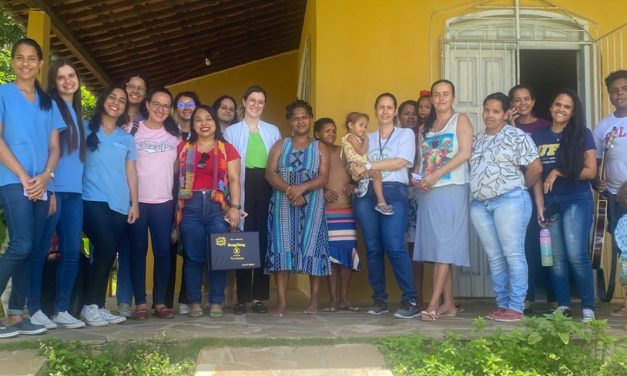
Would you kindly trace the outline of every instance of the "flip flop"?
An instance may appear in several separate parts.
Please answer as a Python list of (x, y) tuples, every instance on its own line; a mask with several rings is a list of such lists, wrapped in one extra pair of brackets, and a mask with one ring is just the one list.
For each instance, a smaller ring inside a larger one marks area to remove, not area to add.
[(341, 311), (358, 312), (360, 311), (360, 308), (357, 306), (347, 305), (349, 306), (340, 306), (336, 308)]
[(435, 321), (438, 319), (438, 315), (436, 311), (421, 311), (420, 316), (422, 321)]
[(321, 309), (322, 312), (335, 312), (339, 309), (342, 309), (334, 306), (329, 306), (331, 307), (326, 307)]
[(440, 317), (456, 317), (459, 312), (460, 311), (453, 311), (455, 312), (438, 313), (437, 315)]

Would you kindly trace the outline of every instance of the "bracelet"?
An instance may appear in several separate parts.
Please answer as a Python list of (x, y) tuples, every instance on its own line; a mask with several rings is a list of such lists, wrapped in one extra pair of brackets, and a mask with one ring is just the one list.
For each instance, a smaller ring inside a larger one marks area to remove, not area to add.
[(230, 207), (236, 209), (241, 210), (241, 205), (239, 204), (231, 204)]

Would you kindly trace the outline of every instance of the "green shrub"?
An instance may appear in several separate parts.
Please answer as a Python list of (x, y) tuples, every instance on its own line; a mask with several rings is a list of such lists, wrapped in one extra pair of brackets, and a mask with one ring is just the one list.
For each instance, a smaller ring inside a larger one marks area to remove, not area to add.
[(475, 329), (481, 336), (474, 339), (464, 339), (453, 333), (448, 333), (443, 340), (430, 340), (417, 335), (402, 337), (389, 337), (382, 340), (379, 346), (396, 375), (430, 375), (484, 375), (488, 376), (577, 375), (627, 375), (627, 351), (624, 343), (618, 343), (616, 338), (607, 335), (607, 321), (596, 321), (586, 326), (560, 315), (552, 317), (526, 319), (523, 327), (507, 332), (498, 329), (490, 335), (483, 335), (486, 324), (484, 319), (480, 318), (475, 321)]
[(115, 342), (102, 345), (86, 345), (76, 341), (65, 343), (58, 339), (53, 339), (41, 343), (40, 354), (48, 360), (45, 368), (41, 373), (52, 376), (91, 375), (97, 376), (120, 375), (165, 375), (193, 375), (195, 361), (191, 359), (183, 359), (178, 362), (173, 362), (167, 350), (167, 346), (157, 341), (145, 341), (134, 343)]

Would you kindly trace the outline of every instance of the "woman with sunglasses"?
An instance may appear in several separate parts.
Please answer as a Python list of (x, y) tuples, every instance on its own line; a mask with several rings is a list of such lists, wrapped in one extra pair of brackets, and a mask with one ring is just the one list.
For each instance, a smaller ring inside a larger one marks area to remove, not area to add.
[[(125, 233), (120, 242), (118, 249), (118, 267), (116, 293), (119, 314), (127, 318), (131, 318), (132, 314), (131, 305), (132, 305), (133, 293), (130, 271), (130, 249), (128, 235), (129, 228), (127, 228)], [(124, 86), (128, 99), (126, 112), (127, 118), (137, 129), (138, 123), (140, 121), (146, 120), (148, 114), (145, 100), (147, 91), (149, 90), (149, 84), (147, 80), (140, 72), (131, 76), (124, 82)], [(133, 136), (135, 131), (130, 131)]]
[[(244, 119), (240, 122), (228, 127), (225, 132), (225, 139), (233, 145), (241, 157), (241, 181), (242, 195), (241, 204), (248, 215), (242, 226), (244, 231), (259, 231), (260, 259), (265, 261), (268, 240), (267, 235), (268, 212), (272, 188), (265, 178), (266, 167), (268, 162), (268, 156), (271, 148), (281, 137), (278, 128), (274, 125), (261, 120), (267, 97), (265, 91), (262, 87), (254, 85), (246, 89), (242, 98), (242, 102), (244, 109)], [(252, 310), (256, 313), (267, 313), (267, 309), (263, 301), (269, 299), (269, 276), (265, 275), (262, 268), (255, 269), (236, 270), (237, 295), (237, 302), (234, 306), (233, 311), (236, 315), (246, 313), (246, 304), (252, 302)]]
[[(222, 233), (236, 230), (239, 226), (241, 214), (240, 195), (240, 157), (236, 149), (223, 139), (217, 119), (217, 115), (211, 106), (201, 105), (194, 110), (191, 122), (191, 136), (189, 141), (180, 144), (178, 148), (179, 178), (180, 185), (176, 215), (176, 229), (172, 240), (178, 240), (178, 229), (183, 243), (184, 263), (184, 280), (191, 305), (190, 317), (202, 317), (201, 296), (202, 273), (205, 263), (209, 261), (208, 236), (212, 233)], [(223, 316), (223, 309), (226, 272), (213, 270), (209, 265), (210, 288), (208, 300), (210, 305), (209, 317), (216, 318)]]
[(226, 95), (222, 95), (213, 102), (212, 107), (216, 112), (219, 120), (221, 130), (224, 135), (226, 128), (238, 122), (236, 117), (237, 111), (237, 105), (235, 100), (233, 97)]
[(86, 138), (87, 152), (83, 176), (83, 229), (93, 246), (92, 261), (86, 273), (86, 289), (81, 316), (86, 324), (92, 326), (104, 326), (123, 322), (127, 318), (111, 314), (105, 307), (105, 302), (109, 276), (116, 254), (118, 245), (125, 234), (127, 225), (135, 222), (139, 215), (136, 167), (136, 148), (132, 137), (120, 127), (128, 122), (125, 113), (128, 96), (122, 87), (113, 87), (106, 90), (100, 95), (96, 104), (96, 111), (89, 123), (90, 134)]
[[(136, 305), (134, 319), (143, 320), (149, 318), (146, 302), (146, 257), (148, 245), (148, 231), (150, 230), (151, 241), (154, 258), (154, 294), (153, 299), (154, 309), (153, 314), (160, 318), (169, 319), (174, 317), (172, 310), (165, 305), (165, 298), (170, 272), (171, 249), (170, 236), (172, 225), (172, 215), (174, 211), (173, 190), (174, 173), (177, 154), (176, 150), (180, 140), (180, 131), (170, 115), (172, 96), (166, 88), (156, 88), (147, 98), (148, 118), (144, 121), (139, 121), (134, 138), (137, 151), (137, 174), (138, 182), (139, 218), (131, 227), (129, 235), (130, 243), (130, 264), (131, 278)], [(132, 124), (127, 130), (132, 132), (136, 124)]]
[(185, 91), (177, 94), (174, 99), (173, 103), (175, 104), (174, 113), (174, 119), (178, 121), (178, 128), (181, 133), (181, 138), (184, 140), (189, 140), (191, 126), (190, 128), (192, 114), (195, 109), (200, 103), (200, 101), (196, 93), (192, 91)]

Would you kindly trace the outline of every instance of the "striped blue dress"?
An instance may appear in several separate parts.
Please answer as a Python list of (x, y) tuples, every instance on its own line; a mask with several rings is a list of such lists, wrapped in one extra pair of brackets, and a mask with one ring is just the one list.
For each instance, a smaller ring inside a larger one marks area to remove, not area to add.
[[(284, 193), (277, 190), (273, 191), (269, 209), (268, 224), (268, 251), (266, 257), (265, 273), (270, 273), (280, 271), (287, 271), (316, 276), (326, 276), (330, 274), (330, 261), (328, 251), (328, 235), (323, 188), (312, 191), (308, 191), (304, 196), (306, 204), (300, 207), (293, 207)], [(313, 179), (319, 174), (320, 166), (319, 142), (315, 140), (304, 149), (295, 149), (290, 138), (286, 138), (283, 142), (281, 154), (279, 158), (279, 176), (290, 185), (297, 185)]]

